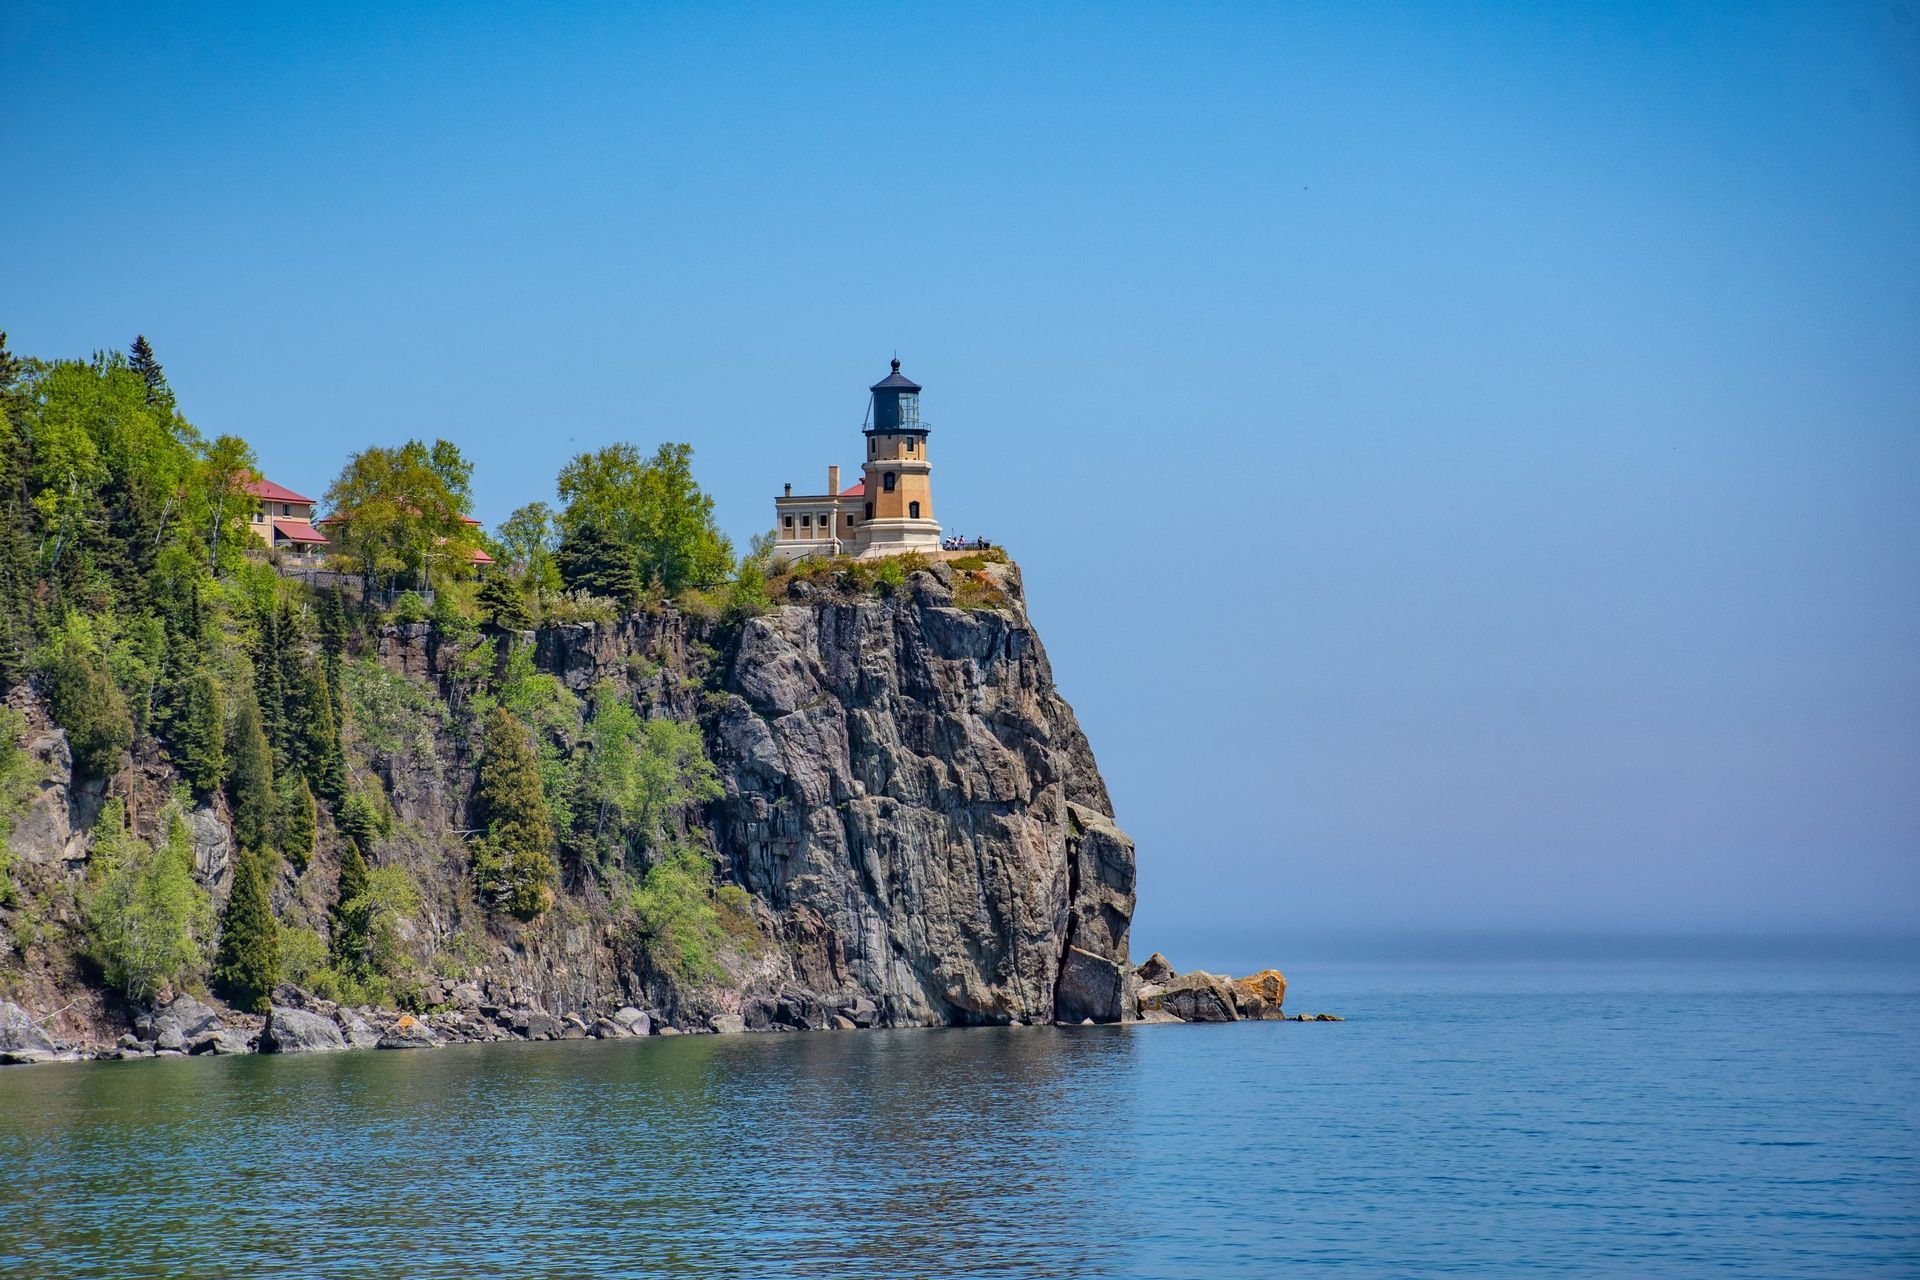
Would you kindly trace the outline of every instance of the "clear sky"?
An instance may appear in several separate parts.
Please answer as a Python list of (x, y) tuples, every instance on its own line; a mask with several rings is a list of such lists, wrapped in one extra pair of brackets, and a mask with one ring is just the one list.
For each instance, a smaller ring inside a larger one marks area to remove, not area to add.
[(1920, 5), (1460, 5), (477, 6), (89, 6), (14, 0), (0, 7), (0, 323), (32, 354), (80, 354), (148, 334), (197, 426), (249, 436), (274, 480), (318, 494), (352, 448), (444, 434), (474, 458), (483, 519), (541, 497), (570, 453), (615, 441), (685, 440), (736, 539), (768, 526), (780, 483), (819, 488), (827, 462), (856, 465), (865, 390), (897, 350), (932, 422), (937, 514), (950, 529), (1001, 539), (1025, 566), (1034, 615), (1141, 853), (1135, 945), (1189, 964), (1257, 953), (1282, 964), (1312, 934), (1403, 929), (1910, 931), (1920, 926)]

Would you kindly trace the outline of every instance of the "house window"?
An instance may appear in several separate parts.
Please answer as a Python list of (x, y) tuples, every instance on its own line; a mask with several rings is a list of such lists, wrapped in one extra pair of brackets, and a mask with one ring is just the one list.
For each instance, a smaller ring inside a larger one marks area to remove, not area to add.
[(920, 519), (921, 504), (917, 501), (909, 502), (909, 516), (913, 519)]
[(809, 528), (811, 524), (811, 515), (803, 514), (800, 519), (802, 528)]
[(784, 524), (786, 528), (791, 529), (794, 524), (793, 516), (789, 515), (784, 518)]
[(883, 479), (883, 491), (890, 493), (895, 491), (896, 483), (896, 477), (895, 473), (889, 472), (884, 474)]

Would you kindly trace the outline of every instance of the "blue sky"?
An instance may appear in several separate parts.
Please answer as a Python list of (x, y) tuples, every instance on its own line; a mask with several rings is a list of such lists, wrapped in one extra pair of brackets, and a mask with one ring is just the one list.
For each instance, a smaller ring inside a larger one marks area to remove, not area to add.
[(857, 462), (864, 390), (895, 352), (925, 389), (940, 518), (1009, 545), (1026, 569), (1035, 618), (1141, 852), (1137, 951), (1288, 958), (1309, 937), (1392, 929), (1911, 930), (1920, 916), (1920, 8), (1910, 4), (1247, 6), (281, 6), (96, 8), (24, 2), (0, 11), (0, 122), (7, 150), (0, 322), (29, 353), (82, 353), (148, 333), (198, 426), (248, 435), (274, 479), (317, 494), (355, 447), (444, 434), (474, 457), (482, 518), (543, 497), (569, 454), (616, 440), (686, 440), (736, 539), (769, 525), (771, 494)]

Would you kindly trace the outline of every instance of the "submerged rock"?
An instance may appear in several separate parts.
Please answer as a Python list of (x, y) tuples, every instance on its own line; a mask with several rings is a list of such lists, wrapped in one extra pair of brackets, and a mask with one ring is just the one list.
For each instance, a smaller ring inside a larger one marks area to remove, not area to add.
[(442, 1042), (427, 1023), (410, 1015), (403, 1015), (381, 1035), (376, 1045), (377, 1049), (388, 1050), (427, 1049), (440, 1047)]

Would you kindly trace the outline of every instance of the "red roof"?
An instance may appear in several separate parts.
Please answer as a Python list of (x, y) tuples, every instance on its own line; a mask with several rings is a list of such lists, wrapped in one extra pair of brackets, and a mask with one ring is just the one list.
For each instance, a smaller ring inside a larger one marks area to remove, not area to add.
[(839, 496), (846, 497), (857, 497), (864, 496), (864, 479), (843, 490)]
[(494, 563), (493, 558), (485, 551), (475, 547), (472, 552), (472, 557), (471, 562), (475, 564), (485, 564), (489, 565)]
[(250, 482), (246, 486), (246, 492), (251, 496), (266, 501), (272, 501), (311, 504), (316, 500), (297, 493), (273, 482), (261, 478)]
[(314, 529), (307, 521), (289, 519), (275, 518), (272, 523), (277, 534), (295, 543), (325, 545), (329, 541)]

